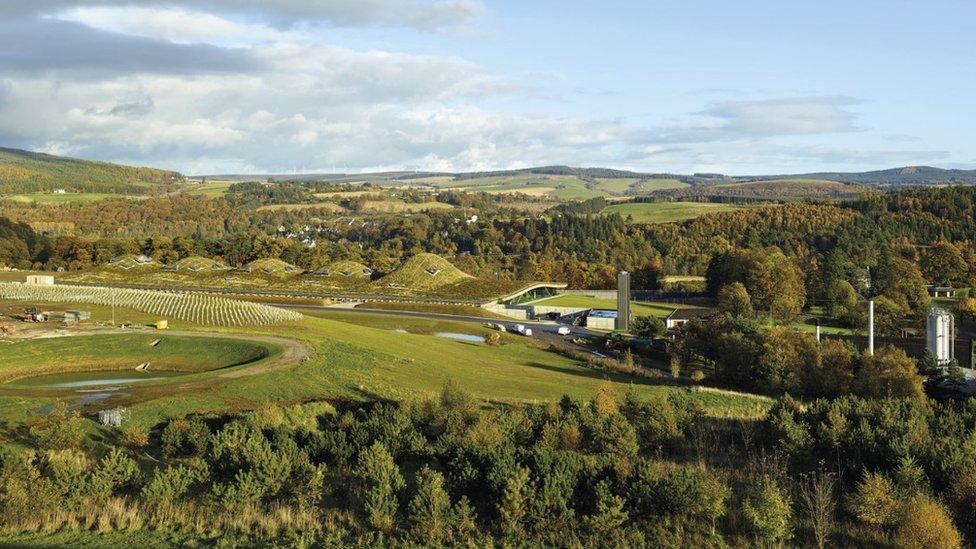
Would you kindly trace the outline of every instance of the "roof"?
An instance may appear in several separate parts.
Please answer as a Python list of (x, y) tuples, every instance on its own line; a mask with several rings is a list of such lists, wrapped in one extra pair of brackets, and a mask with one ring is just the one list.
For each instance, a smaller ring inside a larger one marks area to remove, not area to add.
[(691, 320), (697, 318), (705, 317), (714, 314), (715, 310), (707, 308), (695, 307), (697, 308), (678, 308), (671, 312), (666, 318), (668, 320)]

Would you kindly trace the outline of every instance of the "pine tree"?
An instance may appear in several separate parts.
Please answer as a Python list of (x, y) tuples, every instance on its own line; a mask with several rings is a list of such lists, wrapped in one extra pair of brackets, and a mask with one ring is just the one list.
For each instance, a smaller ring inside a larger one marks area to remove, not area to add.
[(450, 498), (444, 488), (444, 478), (442, 474), (429, 468), (426, 464), (417, 474), (416, 483), (416, 491), (408, 506), (408, 516), (412, 535), (421, 543), (430, 544), (443, 541), (448, 534), (451, 521), (451, 511)]
[(360, 494), (363, 512), (370, 526), (379, 531), (390, 533), (395, 527), (399, 505), (398, 492), (403, 489), (405, 482), (391, 455), (382, 443), (376, 442), (361, 454), (355, 471), (360, 481)]

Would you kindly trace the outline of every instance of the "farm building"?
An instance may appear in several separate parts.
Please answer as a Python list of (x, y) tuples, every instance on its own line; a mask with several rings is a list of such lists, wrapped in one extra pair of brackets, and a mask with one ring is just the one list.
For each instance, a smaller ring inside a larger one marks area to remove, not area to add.
[(26, 278), (26, 284), (33, 285), (54, 285), (55, 281), (54, 276), (44, 275), (28, 275)]
[(616, 330), (618, 314), (617, 310), (592, 309), (586, 316), (585, 325), (587, 328), (601, 330)]
[(675, 329), (694, 319), (708, 316), (713, 314), (713, 310), (705, 308), (684, 308), (675, 310), (665, 318), (665, 325), (667, 330)]
[(954, 297), (956, 292), (954, 287), (948, 286), (929, 285), (927, 289), (930, 296), (936, 298), (950, 298)]
[(70, 311), (47, 311), (36, 315), (37, 319), (41, 321), (47, 321), (72, 323), (91, 319), (91, 313), (88, 311), (72, 310)]

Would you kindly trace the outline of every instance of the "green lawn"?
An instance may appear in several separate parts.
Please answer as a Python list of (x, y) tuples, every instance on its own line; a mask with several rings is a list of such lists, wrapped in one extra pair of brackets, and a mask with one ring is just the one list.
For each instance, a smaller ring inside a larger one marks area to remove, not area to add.
[[(561, 307), (582, 307), (600, 309), (616, 309), (617, 305), (615, 300), (598, 298), (582, 295), (561, 295), (555, 297), (533, 302), (533, 305)], [(631, 302), (631, 311), (634, 316), (654, 316), (662, 318), (667, 316), (676, 309), (683, 306), (679, 305), (656, 303)]]
[(735, 211), (744, 208), (730, 204), (726, 204), (695, 202), (659, 202), (657, 203), (628, 203), (611, 205), (604, 209), (602, 213), (616, 213), (626, 218), (630, 215), (635, 223), (667, 223), (692, 219), (708, 213)]
[(6, 383), (16, 379), (40, 375), (73, 372), (134, 370), (136, 366), (149, 361), (152, 370), (196, 373), (253, 362), (269, 356), (272, 352), (267, 346), (247, 341), (201, 337), (171, 336), (158, 332), (125, 334), (109, 334), (35, 339), (0, 345), (0, 383)]

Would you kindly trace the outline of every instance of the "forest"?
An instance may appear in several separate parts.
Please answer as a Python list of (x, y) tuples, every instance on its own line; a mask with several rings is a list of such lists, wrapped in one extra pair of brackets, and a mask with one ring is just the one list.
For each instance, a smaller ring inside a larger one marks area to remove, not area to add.
[(2, 525), (22, 532), (97, 527), (102, 532), (166, 531), (175, 539), (310, 546), (363, 545), (424, 546), (456, 545), (635, 546), (874, 545), (957, 547), (976, 521), (976, 452), (965, 435), (976, 427), (973, 407), (951, 407), (918, 400), (877, 400), (846, 397), (803, 404), (785, 396), (762, 421), (710, 418), (681, 394), (649, 400), (615, 392), (608, 383), (589, 402), (567, 398), (550, 404), (487, 408), (450, 382), (436, 399), (403, 403), (273, 405), (243, 414), (197, 416), (175, 419), (149, 430), (131, 426), (101, 441), (84, 436), (78, 416), (62, 408), (30, 425), (19, 437), (38, 449), (25, 455), (5, 445), (0, 455)]

